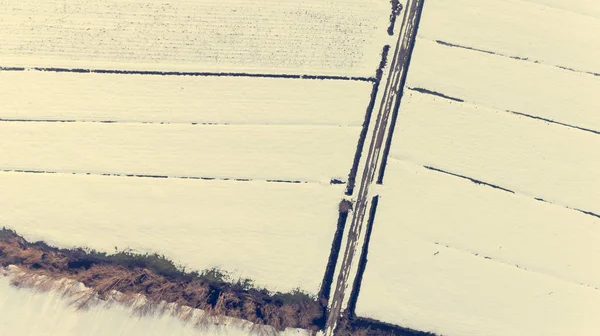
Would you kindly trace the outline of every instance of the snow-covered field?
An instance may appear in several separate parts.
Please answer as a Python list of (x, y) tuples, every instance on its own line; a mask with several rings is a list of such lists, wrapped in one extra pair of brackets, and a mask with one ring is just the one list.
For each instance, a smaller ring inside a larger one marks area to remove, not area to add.
[(116, 247), (120, 250), (131, 248), (144, 252), (158, 252), (192, 270), (218, 266), (242, 276), (249, 277), (268, 289), (285, 291), (297, 287), (313, 293), (318, 291), (326, 265), (337, 218), (337, 205), (343, 190), (342, 186), (321, 185), (314, 183), (300, 184), (117, 177), (57, 174), (0, 173), (0, 184), (5, 192), (0, 193), (0, 225), (5, 225), (32, 240), (40, 239), (59, 246), (84, 246), (110, 252)]
[(600, 101), (591, 98), (600, 91), (600, 77), (569, 71), (562, 69), (529, 62), (518, 61), (505, 57), (445, 46), (425, 39), (418, 39), (416, 45), (408, 81), (408, 87), (427, 88), (481, 107), (490, 107), (502, 111), (509, 110), (589, 129), (600, 132)]
[[(347, 179), (372, 88), (371, 82), (380, 59), (391, 7), (387, 1), (313, 0), (286, 3), (272, 0), (245, 2), (237, 0), (217, 1), (22, 1), (0, 0), (0, 178), (1, 182), (0, 223), (30, 239), (43, 239), (58, 246), (85, 246), (111, 252), (115, 247), (162, 253), (192, 270), (217, 266), (253, 280), (271, 290), (287, 290), (297, 287), (316, 294), (327, 262), (343, 187), (328, 185), (332, 178)], [(358, 80), (337, 80), (241, 77), (234, 73), (362, 77)], [(86, 69), (131, 70), (135, 73), (85, 73)], [(275, 180), (306, 182), (293, 184), (269, 182)], [(222, 78), (205, 73), (227, 73)]]
[(181, 1), (134, 0), (125, 2), (118, 0), (96, 1), (74, 0), (57, 1), (1, 0), (0, 5), (0, 66), (91, 68), (160, 70), (288, 73), (353, 76), (373, 76), (382, 46), (379, 38), (385, 38), (391, 6), (388, 1), (372, 0), (319, 0), (285, 1), (274, 0), (244, 1), (237, 0)]
[(431, 40), (437, 40), (512, 56), (528, 58), (532, 61), (537, 61), (549, 66), (560, 66), (572, 68), (579, 71), (600, 73), (600, 41), (597, 37), (597, 33), (600, 29), (600, 8), (597, 2), (592, 0), (562, 1), (557, 7), (557, 0), (488, 0), (484, 1), (464, 0), (431, 0), (426, 3), (419, 31), (419, 36)]
[[(432, 1), (426, 3), (406, 87), (429, 90), (425, 93), (407, 89), (403, 98), (386, 172), (369, 247), (368, 261), (358, 301), (356, 314), (446, 335), (596, 335), (600, 325), (600, 272), (593, 257), (600, 253), (600, 218), (600, 164), (597, 153), (600, 143), (597, 94), (600, 90), (600, 78), (586, 72), (599, 72), (600, 46), (595, 32), (600, 31), (599, 5), (579, 0), (566, 11), (567, 2), (502, 0), (484, 1)], [(452, 46), (447, 43), (484, 50), (489, 53)]]
[(411, 91), (403, 100), (403, 105), (390, 155), (395, 158), (433, 167), (493, 184), (533, 198), (540, 198), (558, 205), (600, 213), (600, 179), (598, 175), (600, 164), (593, 148), (600, 148), (600, 136), (595, 134), (516, 115), (481, 106), (456, 102), (426, 94)]
[(24, 123), (0, 123), (0, 165), (1, 169), (38, 170), (71, 173), (118, 174), (134, 174), (228, 178), (295, 180), (329, 182), (332, 177), (347, 177), (361, 127), (315, 126), (268, 126), (263, 125), (239, 126), (216, 126), (172, 124), (168, 125), (152, 124), (52, 123)]
[(393, 160), (388, 164), (385, 188), (381, 195), (369, 249), (368, 262), (357, 306), (357, 314), (443, 335), (524, 335), (595, 335), (600, 325), (600, 275), (594, 256), (599, 254), (600, 220), (574, 211), (473, 183), (469, 181), (428, 170), (408, 162)]
[(368, 82), (262, 78), (162, 76), (62, 73), (30, 71), (24, 72), (0, 72), (0, 99), (2, 103), (0, 118), (9, 119), (94, 121), (196, 123), (294, 125), (325, 125), (358, 126), (362, 124), (372, 85)]
[[(66, 299), (56, 292), (38, 292), (27, 289), (18, 289), (9, 285), (9, 277), (0, 277), (0, 323), (3, 331), (10, 331), (10, 335), (63, 336), (74, 336), (135, 335), (162, 336), (166, 335), (197, 336), (247, 336), (249, 331), (227, 324), (222, 324), (218, 326), (210, 325), (202, 329), (195, 328), (193, 323), (184, 324), (179, 319), (168, 314), (160, 317), (153, 316), (137, 317), (131, 317), (131, 310), (115, 303), (107, 308), (103, 305), (93, 306), (87, 310), (77, 310), (68, 304), (72, 298)], [(281, 336), (307, 335), (306, 331), (295, 329), (287, 329)]]

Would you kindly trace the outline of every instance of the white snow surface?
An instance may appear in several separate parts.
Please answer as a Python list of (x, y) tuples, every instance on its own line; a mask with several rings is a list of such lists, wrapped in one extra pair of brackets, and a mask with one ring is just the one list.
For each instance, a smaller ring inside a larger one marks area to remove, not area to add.
[(466, 180), (427, 170), (410, 162), (391, 160), (388, 165), (385, 188), (380, 200), (368, 255), (368, 262), (358, 302), (357, 314), (443, 335), (533, 336), (538, 335), (596, 335), (600, 322), (597, 317), (600, 312), (600, 275), (594, 258), (600, 251), (597, 243), (600, 238), (599, 220), (573, 211), (472, 183)]
[(527, 118), (480, 106), (456, 102), (426, 94), (408, 91), (402, 102), (402, 108), (390, 154), (394, 158), (405, 160), (458, 174), (496, 185), (533, 198), (540, 198), (558, 205), (600, 213), (600, 178), (598, 172), (600, 163), (594, 149), (600, 147), (600, 136), (595, 134)]
[[(584, 15), (574, 12), (569, 9), (560, 9), (538, 4), (534, 1), (514, 0), (488, 0), (484, 1), (464, 0), (429, 0), (425, 5), (418, 36), (432, 40), (441, 40), (447, 42), (504, 54), (511, 56), (524, 57), (550, 65), (569, 67), (580, 71), (600, 73), (600, 39), (596, 36), (600, 28), (600, 21), (598, 14), (600, 7), (597, 2), (576, 1), (573, 7), (586, 14)], [(571, 7), (571, 1), (562, 1), (562, 7)], [(549, 4), (558, 2), (551, 0), (537, 2)]]
[[(247, 336), (249, 331), (226, 323), (218, 326), (210, 325), (203, 328), (195, 328), (193, 323), (184, 323), (177, 318), (168, 314), (161, 316), (131, 316), (131, 309), (125, 307), (118, 304), (93, 306), (86, 310), (76, 310), (59, 292), (39, 292), (35, 290), (15, 288), (9, 284), (9, 277), (0, 277), (0, 323), (3, 331), (9, 330), (11, 335), (62, 336), (78, 336), (82, 335), (97, 336), (111, 335), (120, 336), (138, 335), (159, 336), (170, 335), (193, 336)], [(306, 336), (308, 332), (298, 329), (287, 329), (280, 335), (285, 336), (299, 335)]]
[(331, 240), (336, 229), (337, 209), (342, 187), (316, 184), (289, 184), (258, 182), (246, 182), (90, 176), (85, 175), (0, 173), (0, 185), (4, 191), (0, 195), (0, 225), (13, 229), (29, 240), (43, 240), (52, 245), (63, 247), (82, 246), (109, 252), (131, 248), (141, 252), (157, 252), (190, 270), (200, 270), (217, 266), (238, 276), (248, 277), (270, 290), (286, 291), (298, 287), (316, 294), (319, 288), (331, 248)]
[(316, 181), (328, 183), (332, 177), (347, 177), (361, 127), (317, 126), (221, 125), (151, 124), (56, 123), (0, 122), (0, 169), (35, 170), (103, 174), (140, 174), (201, 177), (297, 180)]
[(362, 126), (372, 87), (372, 83), (349, 81), (229, 77), (148, 76), (135, 75), (60, 73), (31, 71), (21, 72), (0, 72), (0, 98), (1, 104), (0, 119), (55, 120), (139, 122), (249, 124), (286, 124)]
[(139, 70), (215, 71), (220, 72), (287, 73), (353, 76), (373, 76), (380, 57), (391, 7), (387, 1), (375, 0), (313, 0), (291, 1), (269, 0), (248, 1), (232, 0), (177, 1), (139, 0), (125, 1), (115, 0), (96, 1), (80, 0), (48, 1), (1, 0), (0, 8), (0, 66), (100, 68)]
[(600, 90), (600, 77), (579, 73), (535, 63), (520, 61), (500, 56), (486, 54), (458, 48), (447, 47), (425, 39), (417, 39), (407, 82), (408, 86), (428, 89), (481, 106), (492, 107), (501, 111), (510, 110), (593, 130), (600, 132), (600, 100), (592, 99)]

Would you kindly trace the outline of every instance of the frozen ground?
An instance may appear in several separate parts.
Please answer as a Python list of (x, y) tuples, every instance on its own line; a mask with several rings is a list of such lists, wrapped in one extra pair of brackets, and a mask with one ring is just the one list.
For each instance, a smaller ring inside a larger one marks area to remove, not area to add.
[(382, 46), (381, 39), (385, 38), (391, 6), (388, 1), (372, 0), (314, 0), (292, 1), (264, 0), (246, 2), (237, 0), (185, 1), (153, 1), (136, 0), (124, 2), (119, 0), (97, 1), (74, 0), (58, 1), (43, 1), (1, 0), (0, 5), (0, 66), (91, 68), (159, 70), (289, 73), (352, 76), (373, 76)]
[(140, 122), (246, 124), (295, 125), (327, 125), (358, 126), (362, 125), (372, 85), (368, 82), (262, 78), (158, 76), (40, 72), (36, 71), (18, 72), (0, 72), (0, 99), (3, 105), (0, 118), (7, 119)]
[[(27, 289), (17, 289), (9, 285), (9, 279), (5, 277), (0, 277), (0, 308), (2, 312), (0, 316), (0, 325), (4, 331), (10, 330), (12, 335), (61, 336), (78, 336), (82, 335), (97, 336), (111, 335), (120, 336), (130, 335), (159, 336), (170, 335), (193, 336), (247, 336), (248, 332), (232, 326), (223, 326), (202, 330), (196, 329), (190, 324), (186, 325), (176, 318), (167, 315), (162, 317), (131, 317), (129, 310), (119, 305), (112, 305), (109, 309), (102, 306), (93, 307), (84, 311), (76, 311), (73, 307), (69, 306), (67, 301), (55, 292), (42, 293)], [(288, 329), (281, 336), (306, 335), (304, 331)]]
[(38, 170), (68, 173), (121, 174), (135, 174), (229, 178), (295, 180), (329, 182), (332, 177), (347, 177), (361, 127), (315, 126), (286, 126), (274, 127), (266, 125), (218, 126), (175, 124), (166, 125), (150, 124), (54, 123), (24, 123), (0, 123), (0, 165), (1, 169)]
[(489, 107), (499, 110), (498, 112), (509, 110), (589, 129), (600, 132), (600, 99), (589, 99), (600, 91), (600, 77), (569, 71), (562, 69), (529, 62), (519, 61), (502, 56), (486, 54), (464, 49), (448, 47), (425, 39), (418, 39), (416, 45), (407, 85), (411, 87), (426, 88), (473, 104), (477, 107)]
[(540, 198), (558, 205), (600, 213), (600, 180), (597, 173), (600, 163), (592, 148), (600, 148), (600, 136), (595, 134), (519, 116), (481, 106), (456, 102), (426, 94), (411, 91), (403, 100), (403, 105), (391, 151), (391, 157), (433, 167), (493, 184), (533, 198)]
[(40, 239), (61, 247), (84, 246), (110, 252), (116, 247), (121, 250), (131, 248), (144, 252), (158, 252), (192, 270), (218, 266), (242, 276), (249, 277), (268, 289), (284, 291), (299, 287), (312, 293), (317, 293), (325, 269), (337, 218), (337, 206), (343, 187), (315, 184), (292, 184), (257, 182), (216, 181), (52, 174), (0, 173), (0, 184), (6, 192), (0, 193), (0, 224), (16, 230), (27, 239), (34, 240)]
[[(597, 149), (600, 145), (597, 93), (600, 89), (600, 78), (587, 72), (599, 72), (600, 47), (595, 32), (600, 31), (599, 5), (583, 1), (568, 2), (503, 0), (483, 1), (432, 1), (426, 3), (407, 81), (407, 88), (401, 105), (383, 186), (377, 190), (381, 194), (369, 247), (368, 261), (358, 301), (356, 314), (444, 335), (595, 335), (600, 327), (600, 274), (594, 258), (600, 251), (597, 243), (600, 239), (600, 182)], [(470, 50), (461, 46), (487, 51)]]
[[(526, 1), (522, 0), (489, 0), (485, 1), (463, 0), (430, 0), (425, 6), (419, 32), (422, 38), (436, 40), (513, 56), (528, 58), (532, 61), (538, 61), (548, 65), (569, 67), (579, 71), (600, 73), (600, 40), (595, 32), (600, 31), (600, 7), (596, 1), (563, 1), (558, 7), (555, 0)], [(542, 4), (555, 5), (550, 7)]]
[(600, 276), (594, 257), (600, 252), (597, 242), (600, 238), (599, 220), (577, 212), (473, 183), (469, 181), (438, 173), (407, 162), (392, 160), (388, 165), (386, 185), (393, 186), (382, 192), (370, 245), (367, 267), (358, 302), (357, 314), (443, 335), (499, 335), (595, 335), (600, 323), (596, 317), (600, 314)]

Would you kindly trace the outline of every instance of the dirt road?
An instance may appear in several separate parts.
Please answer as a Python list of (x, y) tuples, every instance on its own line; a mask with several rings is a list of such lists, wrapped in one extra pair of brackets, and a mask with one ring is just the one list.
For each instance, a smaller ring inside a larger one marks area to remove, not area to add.
[[(362, 240), (371, 197), (370, 192), (372, 185), (376, 183), (375, 176), (379, 176), (378, 180), (381, 181), (385, 167), (386, 155), (389, 150), (393, 128), (402, 95), (422, 9), (424, 0), (408, 0), (403, 10), (403, 18), (391, 63), (387, 69), (387, 77), (382, 78), (385, 82), (385, 88), (377, 99), (380, 104), (372, 130), (367, 155), (363, 155), (364, 160), (359, 189), (356, 198), (352, 220), (347, 233), (347, 241), (338, 278), (335, 282), (335, 289), (331, 298), (331, 303), (325, 329), (325, 335), (329, 336), (333, 335), (339, 321), (346, 313), (343, 309), (347, 304), (350, 295), (348, 285), (353, 283), (357, 269), (355, 263), (360, 257), (361, 246), (358, 246)], [(383, 156), (381, 152), (383, 146), (384, 151)]]

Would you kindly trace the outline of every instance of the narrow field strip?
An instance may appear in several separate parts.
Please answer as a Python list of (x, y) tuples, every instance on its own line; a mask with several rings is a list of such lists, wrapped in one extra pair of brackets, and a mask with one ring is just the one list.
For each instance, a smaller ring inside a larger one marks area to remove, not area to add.
[(147, 123), (257, 125), (269, 124), (280, 125), (324, 125), (361, 126), (374, 83), (350, 81), (319, 81), (292, 79), (245, 77), (190, 77), (168, 76), (141, 76), (100, 74), (37, 72), (33, 71), (13, 72), (0, 72), (0, 100), (4, 102), (0, 119), (23, 121), (29, 120), (42, 121), (64, 120), (70, 121), (143, 122)]
[[(596, 113), (600, 108), (600, 99), (596, 99), (596, 92), (600, 92), (600, 77), (562, 70), (555, 67), (542, 66), (529, 62), (519, 62), (509, 58), (457, 48), (450, 48), (426, 39), (418, 39), (415, 49), (415, 60), (411, 66), (411, 72), (407, 81), (408, 87), (423, 88), (479, 105), (492, 107), (502, 111), (514, 111), (595, 131), (600, 131), (600, 114)], [(446, 62), (438, 62), (442, 58)]]
[(241, 179), (331, 182), (333, 178), (345, 180), (360, 127), (325, 127), (297, 126), (275, 127), (263, 125), (257, 126), (212, 125), (208, 126), (184, 124), (162, 125), (158, 124), (92, 123), (0, 123), (0, 166), (4, 169), (50, 170), (54, 171), (104, 173), (125, 175), (135, 173), (147, 175), (205, 177)]
[[(599, 79), (588, 75), (600, 73), (600, 40), (596, 38), (592, 32), (600, 31), (600, 20), (596, 17), (582, 15), (562, 9), (548, 7), (531, 1), (511, 0), (490, 0), (483, 2), (474, 2), (470, 0), (458, 0), (454, 1), (438, 1), (427, 3), (423, 16), (423, 20), (419, 32), (420, 36), (432, 41), (441, 41), (452, 44), (540, 62), (544, 64), (564, 67), (568, 70), (573, 69), (592, 79)], [(569, 2), (561, 2), (562, 7), (578, 6)], [(589, 3), (580, 7), (595, 7)], [(481, 71), (489, 76), (490, 71)], [(444, 66), (449, 62), (443, 62)]]
[(439, 40), (435, 40), (436, 43), (449, 47), (461, 48), (464, 49), (498, 56), (505, 57), (512, 59), (531, 62), (537, 64), (541, 64), (549, 66), (558, 68), (564, 70), (596, 76), (600, 76), (600, 73), (595, 72), (585, 71), (575, 69), (564, 66), (559, 65), (549, 64), (536, 60), (531, 59), (527, 57), (513, 56), (497, 52), (481, 49), (476, 48), (448, 42)]
[[(586, 128), (574, 125), (567, 124), (562, 122), (541, 117), (529, 114), (513, 111), (507, 110), (503, 112), (505, 112), (524, 117), (539, 120), (544, 122), (558, 125), (582, 131), (600, 135), (600, 131)], [(448, 96), (442, 93), (422, 88), (413, 88), (409, 87), (406, 89), (417, 92), (421, 94), (426, 94), (435, 96), (439, 97), (453, 101), (462, 103), (469, 104), (480, 107), (495, 109), (494, 107), (490, 106), (486, 106), (482, 104), (478, 104), (473, 102), (469, 102), (459, 98)]]
[[(509, 262), (500, 260), (481, 254), (481, 253), (458, 247), (449, 245), (439, 241), (435, 241), (433, 244), (442, 246), (448, 249), (454, 250), (471, 255), (478, 258), (482, 258), (489, 261), (515, 267), (516, 268), (528, 272), (537, 273), (541, 275), (553, 277), (559, 280), (564, 281), (568, 283), (578, 285), (595, 290), (600, 291), (600, 287), (595, 286), (583, 283), (574, 282), (564, 278), (558, 277), (554, 275), (533, 270), (523, 266)], [(436, 255), (440, 253), (440, 251), (436, 251)]]

